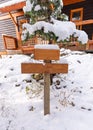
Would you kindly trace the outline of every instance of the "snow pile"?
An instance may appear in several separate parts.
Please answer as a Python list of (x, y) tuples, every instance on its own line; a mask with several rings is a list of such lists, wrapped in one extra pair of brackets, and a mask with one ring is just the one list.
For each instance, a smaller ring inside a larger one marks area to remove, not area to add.
[(93, 130), (93, 121), (92, 123), (93, 117), (93, 70), (92, 72), (93, 66), (93, 54), (87, 54), (83, 52), (79, 52), (77, 51), (73, 52), (69, 50), (61, 49), (60, 53), (65, 55), (60, 57), (60, 59), (61, 63), (64, 59), (68, 61), (69, 67), (68, 74), (56, 74), (53, 79), (53, 83), (50, 87), (50, 96), (51, 94), (50, 103), (50, 110), (51, 114), (49, 115), (44, 116), (43, 105), (43, 95), (44, 97), (43, 91), (44, 87), (43, 84), (43, 80), (37, 81), (33, 79), (31, 74), (21, 74), (21, 64), (22, 62), (26, 62), (35, 61), (29, 56), (22, 55), (2, 56), (0, 59), (0, 130), (47, 130), (45, 129), (52, 130), (83, 130), (81, 129), (88, 130)]
[(28, 0), (26, 2), (26, 6), (23, 7), (24, 14), (26, 11), (28, 12), (32, 10), (33, 6), (33, 4), (30, 4), (32, 3)]
[(87, 43), (88, 39), (88, 35), (83, 31), (79, 30), (77, 30), (74, 23), (68, 21), (64, 22), (63, 21), (53, 20), (54, 24), (49, 23), (42, 21), (40, 21), (36, 23), (33, 25), (31, 25), (27, 23), (23, 24), (23, 28), (27, 28), (25, 29), (27, 30), (23, 31), (22, 39), (23, 41), (26, 37), (25, 33), (26, 34), (28, 31), (30, 35), (34, 34), (35, 31), (40, 30), (43, 28), (44, 29), (44, 33), (53, 32), (58, 38), (57, 42), (58, 40), (58, 42), (62, 40), (63, 42), (66, 38), (66, 40), (70, 40), (69, 39), (71, 35), (75, 35), (75, 37), (78, 37), (78, 41), (82, 42), (82, 44), (83, 44)]

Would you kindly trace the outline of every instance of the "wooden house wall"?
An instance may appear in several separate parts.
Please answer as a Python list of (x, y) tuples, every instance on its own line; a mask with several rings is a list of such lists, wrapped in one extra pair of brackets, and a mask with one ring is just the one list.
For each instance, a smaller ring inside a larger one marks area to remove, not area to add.
[(16, 33), (15, 26), (11, 19), (7, 19), (3, 20), (0, 20), (0, 50), (3, 50), (4, 48), (3, 40), (2, 35), (3, 34), (11, 35), (12, 36), (16, 37)]
[[(6, 34), (10, 35), (10, 34), (14, 36), (16, 36), (15, 28), (13, 23), (11, 19), (3, 19), (5, 20), (0, 20), (0, 51), (4, 49), (3, 39), (2, 38), (2, 34)], [(11, 0), (0, 0), (0, 4), (2, 4), (9, 1)], [(0, 17), (7, 15), (7, 13), (1, 13), (0, 11)]]
[[(1, 18), (10, 14), (6, 13), (1, 13), (0, 11), (0, 51), (3, 50), (4, 50), (4, 45), (2, 35), (3, 34), (9, 35), (17, 38), (17, 34), (16, 29), (18, 28), (16, 28), (14, 23), (13, 22), (11, 18), (7, 17), (3, 19)], [(10, 1), (11, 0), (0, 0), (0, 4)], [(14, 11), (11, 13), (18, 13), (18, 11)], [(18, 17), (16, 17), (16, 21), (18, 22)]]
[[(69, 16), (70, 18), (70, 12), (72, 9), (83, 8), (83, 12), (84, 10), (83, 15), (83, 20), (93, 19), (93, 0), (87, 0), (82, 2), (69, 5), (63, 7), (63, 12)], [(93, 24), (89, 24), (91, 25), (84, 25), (82, 29), (87, 32), (87, 33), (89, 37), (90, 40), (92, 38), (93, 30)]]

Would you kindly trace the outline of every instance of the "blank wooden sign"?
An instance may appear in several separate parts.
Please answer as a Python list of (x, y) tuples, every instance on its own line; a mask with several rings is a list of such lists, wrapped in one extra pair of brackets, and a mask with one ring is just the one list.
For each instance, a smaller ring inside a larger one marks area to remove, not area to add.
[(21, 69), (22, 73), (47, 73), (51, 74), (56, 73), (67, 73), (68, 71), (68, 64), (63, 64), (49, 63), (44, 64), (36, 63), (22, 63), (21, 65)]
[(39, 60), (59, 60), (59, 53), (60, 55), (59, 50), (43, 49), (35, 49), (34, 52), (34, 59)]
[(57, 45), (45, 45), (47, 46), (43, 45), (36, 45), (34, 52), (34, 59), (39, 60), (59, 60), (60, 55), (60, 51)]

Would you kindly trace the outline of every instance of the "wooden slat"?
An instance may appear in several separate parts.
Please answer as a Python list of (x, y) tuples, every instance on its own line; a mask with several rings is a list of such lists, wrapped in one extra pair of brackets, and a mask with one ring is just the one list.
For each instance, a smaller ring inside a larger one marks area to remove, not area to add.
[(21, 66), (21, 72), (24, 73), (52, 73), (50, 74), (55, 73), (67, 73), (68, 71), (68, 64), (56, 64), (52, 63), (54, 64), (48, 63), (44, 64), (46, 65), (39, 63), (34, 64), (36, 63), (22, 63)]
[(12, 14), (12, 13), (9, 12), (9, 14), (14, 24), (18, 27), (18, 25)]
[[(16, 12), (11, 15), (14, 17), (16, 17), (24, 15), (24, 12), (22, 11), (18, 11), (20, 12)], [(1, 16), (0, 15), (0, 20), (10, 19), (8, 18), (10, 18), (10, 15), (8, 13), (7, 15)]]
[(35, 49), (34, 52), (34, 59), (39, 60), (59, 60), (60, 51), (59, 50), (45, 49)]
[(76, 25), (77, 26), (84, 25), (93, 24), (93, 19), (89, 19), (91, 20), (86, 20), (82, 21), (74, 22)]

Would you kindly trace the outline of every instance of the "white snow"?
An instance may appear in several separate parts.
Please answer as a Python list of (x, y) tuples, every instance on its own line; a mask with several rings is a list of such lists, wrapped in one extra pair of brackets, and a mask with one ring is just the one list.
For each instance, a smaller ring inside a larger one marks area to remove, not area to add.
[[(69, 65), (69, 67), (68, 74), (56, 74), (53, 79), (53, 83), (50, 87), (50, 96), (51, 94), (50, 103), (50, 115), (48, 115), (44, 116), (43, 105), (43, 95), (44, 97), (43, 90), (43, 80), (37, 82), (37, 81), (32, 78), (31, 74), (21, 74), (21, 63), (23, 62), (27, 62), (34, 61), (30, 56), (22, 55), (6, 55), (1, 57), (0, 60), (0, 130), (93, 130), (93, 70), (93, 54), (87, 54), (83, 52), (73, 51), (75, 52), (73, 52), (69, 50), (61, 49), (59, 54), (65, 54), (62, 56), (60, 56), (60, 61), (67, 60)], [(60, 81), (60, 83), (58, 86), (58, 81)]]
[(31, 2), (28, 0), (26, 2), (26, 6), (23, 7), (23, 11), (26, 12), (27, 11), (31, 11), (32, 9), (34, 1), (31, 5)]
[(21, 1), (17, 0), (11, 0), (2, 4), (0, 4), (0, 8), (5, 8), (3, 7), (9, 6), (20, 2), (27, 1), (25, 0), (19, 0)]
[(54, 33), (58, 38), (57, 42), (58, 41), (62, 41), (60, 40), (64, 41), (65, 39), (69, 39), (71, 35), (75, 34), (76, 37), (78, 37), (78, 41), (80, 41), (84, 44), (87, 43), (88, 39), (88, 35), (83, 31), (79, 30), (77, 30), (74, 23), (69, 21), (65, 21), (65, 22), (52, 19), (52, 20), (54, 24), (53, 24), (43, 21), (36, 22), (34, 25), (31, 25), (27, 23), (23, 24), (23, 28), (27, 29), (22, 32), (23, 33), (22, 38), (24, 41), (25, 32), (26, 32), (28, 31), (30, 35), (35, 34), (33, 33), (37, 30), (42, 30), (40, 29), (44, 28), (44, 32), (46, 33), (50, 32), (54, 32)]
[(38, 5), (35, 7), (35, 11), (39, 11), (41, 9), (40, 5)]

